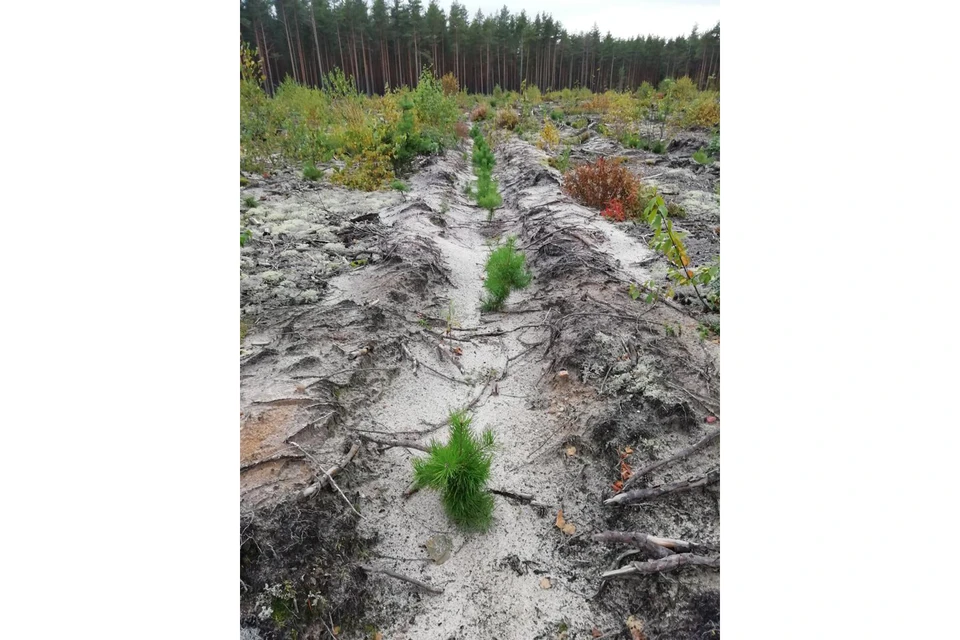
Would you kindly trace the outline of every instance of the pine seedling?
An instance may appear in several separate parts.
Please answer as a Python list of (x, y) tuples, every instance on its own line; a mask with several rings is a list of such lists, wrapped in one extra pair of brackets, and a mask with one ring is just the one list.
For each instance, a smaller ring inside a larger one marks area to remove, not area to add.
[(488, 293), (483, 302), (483, 311), (495, 311), (501, 309), (504, 303), (512, 290), (526, 288), (533, 278), (525, 266), (525, 255), (515, 248), (516, 237), (510, 237), (506, 244), (494, 250), (491, 254), (486, 264), (485, 269), (487, 275), (483, 285)]
[(464, 411), (457, 411), (450, 414), (450, 439), (445, 445), (433, 440), (427, 457), (413, 460), (415, 485), (419, 488), (429, 488), (439, 491), (445, 511), (454, 522), (465, 529), (486, 531), (492, 522), (493, 498), (486, 485), (489, 478), (494, 444), (493, 433), (487, 429), (478, 438), (470, 429), (471, 417)]

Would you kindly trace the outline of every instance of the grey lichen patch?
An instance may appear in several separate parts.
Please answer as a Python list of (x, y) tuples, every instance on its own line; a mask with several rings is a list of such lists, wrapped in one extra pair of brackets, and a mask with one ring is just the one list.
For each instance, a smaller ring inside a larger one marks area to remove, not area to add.
[(260, 278), (265, 282), (269, 284), (275, 284), (279, 282), (285, 278), (284, 274), (280, 271), (270, 270), (272, 271), (267, 271), (260, 274)]
[(346, 247), (342, 243), (336, 242), (331, 242), (323, 245), (323, 250), (327, 252), (332, 254), (341, 255), (346, 252)]
[(294, 249), (289, 249), (281, 252), (280, 256), (284, 258), (295, 258), (299, 256), (299, 252)]
[(266, 220), (272, 222), (277, 222), (282, 221), (287, 219), (287, 215), (283, 212), (274, 210), (269, 213), (266, 217)]
[(300, 303), (310, 303), (315, 302), (319, 300), (319, 292), (315, 289), (309, 289), (301, 292), (297, 297), (297, 301)]

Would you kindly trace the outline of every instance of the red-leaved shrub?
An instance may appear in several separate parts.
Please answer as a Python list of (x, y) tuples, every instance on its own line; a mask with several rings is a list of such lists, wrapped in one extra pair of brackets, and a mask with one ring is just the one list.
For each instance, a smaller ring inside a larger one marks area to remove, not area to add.
[(470, 129), (469, 125), (463, 121), (458, 121), (455, 125), (455, 132), (460, 138), (465, 139), (468, 137)]
[(624, 211), (622, 203), (617, 199), (613, 199), (601, 213), (602, 216), (612, 219), (612, 220), (622, 222), (626, 220), (626, 215)]
[(617, 200), (623, 212), (632, 213), (638, 209), (638, 197), (639, 183), (635, 176), (617, 161), (609, 161), (601, 157), (595, 163), (578, 166), (565, 174), (563, 178), (563, 191), (582, 204), (602, 210), (613, 200)]

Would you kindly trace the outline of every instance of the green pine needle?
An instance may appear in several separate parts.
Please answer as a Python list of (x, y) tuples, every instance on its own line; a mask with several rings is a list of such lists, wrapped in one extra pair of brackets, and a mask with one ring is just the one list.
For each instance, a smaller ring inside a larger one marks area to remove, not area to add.
[(441, 499), (448, 516), (462, 528), (483, 531), (488, 529), (492, 521), (493, 499), (486, 487), (490, 472), (494, 442), (492, 432), (486, 429), (479, 438), (470, 431), (471, 418), (463, 410), (450, 414), (450, 437), (447, 444), (431, 441), (429, 456), (413, 460), (415, 482), (418, 488), (430, 488), (441, 492)]

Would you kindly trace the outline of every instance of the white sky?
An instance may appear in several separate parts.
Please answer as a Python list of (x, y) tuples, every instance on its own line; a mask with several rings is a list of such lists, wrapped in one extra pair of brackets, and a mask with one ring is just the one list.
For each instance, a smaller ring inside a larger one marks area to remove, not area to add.
[[(568, 32), (589, 31), (596, 22), (602, 37), (608, 31), (615, 37), (623, 38), (651, 34), (668, 38), (688, 34), (696, 22), (701, 32), (711, 29), (720, 19), (720, 0), (501, 0), (458, 0), (468, 8), (471, 20), (479, 8), (485, 13), (498, 13), (505, 4), (513, 15), (525, 9), (531, 21), (538, 12), (551, 14), (554, 20), (559, 20)], [(448, 12), (450, 2), (442, 0), (438, 3)]]

